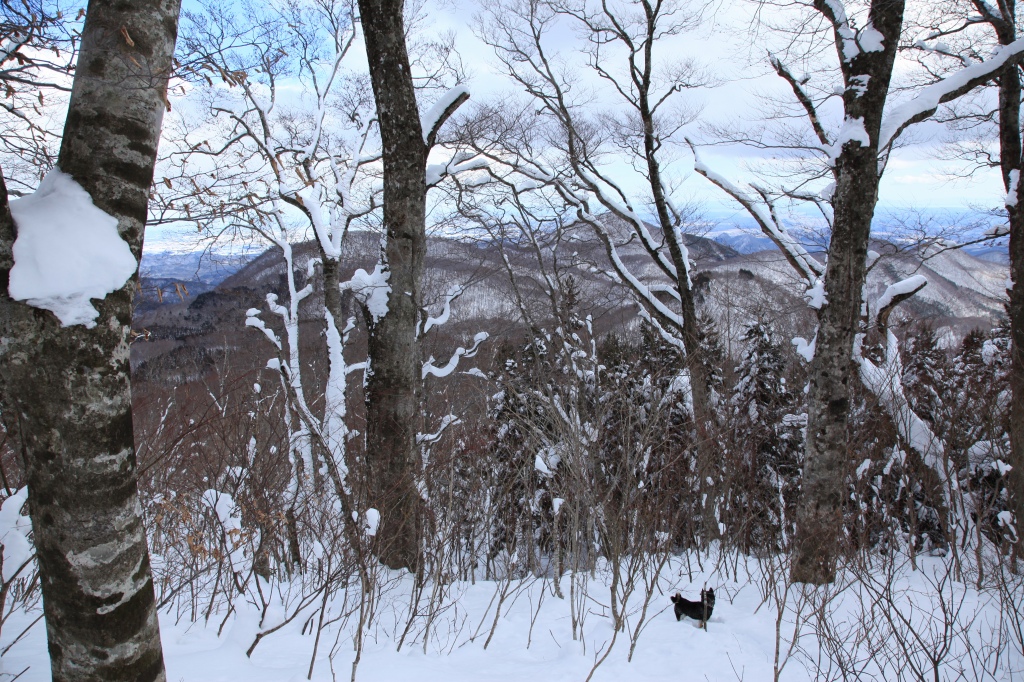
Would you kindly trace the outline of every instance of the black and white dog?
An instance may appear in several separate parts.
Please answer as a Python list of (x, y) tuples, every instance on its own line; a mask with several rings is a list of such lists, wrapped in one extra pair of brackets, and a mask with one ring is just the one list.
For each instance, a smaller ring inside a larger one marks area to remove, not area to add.
[(701, 600), (698, 602), (688, 600), (684, 598), (678, 593), (670, 598), (674, 605), (674, 612), (678, 622), (684, 616), (696, 620), (700, 622), (700, 626), (706, 629), (706, 622), (711, 617), (715, 603), (715, 595), (713, 589), (702, 589), (701, 594)]

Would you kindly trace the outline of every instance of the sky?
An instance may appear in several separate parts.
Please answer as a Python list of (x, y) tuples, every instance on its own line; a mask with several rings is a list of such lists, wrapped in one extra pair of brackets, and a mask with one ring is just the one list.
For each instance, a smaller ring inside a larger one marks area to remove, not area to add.
[[(707, 180), (692, 171), (692, 156), (682, 143), (683, 134), (701, 145), (701, 154), (707, 164), (740, 185), (757, 179), (757, 170), (777, 166), (769, 154), (746, 145), (716, 145), (716, 133), (708, 127), (726, 125), (737, 129), (756, 124), (762, 117), (765, 95), (793, 101), (788, 87), (768, 68), (767, 50), (781, 47), (765, 23), (783, 21), (777, 8), (763, 7), (759, 24), (754, 15), (760, 3), (741, 0), (722, 0), (707, 7), (702, 23), (696, 30), (666, 39), (662, 53), (667, 58), (692, 58), (704, 65), (716, 82), (715, 86), (685, 93), (686, 101), (700, 110), (699, 118), (683, 130), (667, 171), (679, 182), (677, 198), (694, 201), (706, 206), (709, 215), (726, 216), (740, 208)], [(994, 208), (1002, 204), (1002, 186), (998, 171), (984, 171), (964, 180), (961, 166), (940, 159), (947, 133), (941, 125), (928, 123), (915, 126), (906, 146), (893, 153), (880, 188), (879, 208), (889, 211), (953, 212)], [(474, 0), (425, 0), (423, 30), (427, 36), (452, 32), (463, 63), (467, 66), (472, 103), (499, 100), (518, 94), (517, 86), (506, 76), (492, 49), (481, 41), (476, 32), (475, 21), (485, 6)], [(608, 86), (595, 80), (582, 68), (576, 70), (597, 101), (612, 99)], [(566, 29), (556, 35), (567, 60), (579, 59), (576, 38)], [(641, 181), (623, 164), (612, 166), (617, 181), (641, 193)], [(173, 240), (173, 229), (152, 229), (146, 235), (152, 251)], [(353, 46), (350, 67), (365, 67), (364, 46), (360, 40)], [(841, 124), (841, 113), (837, 106), (826, 126), (835, 131)], [(186, 0), (185, 8), (197, 8), (195, 0)]]
[[(760, 3), (741, 0), (722, 0), (710, 6), (701, 29), (673, 38), (664, 52), (670, 56), (688, 56), (703, 61), (720, 81), (720, 85), (697, 92), (693, 98), (704, 106), (700, 119), (684, 132), (696, 140), (713, 141), (705, 125), (757, 120), (760, 94), (775, 93), (792, 100), (789, 90), (774, 73), (770, 73), (766, 58), (766, 44), (771, 42), (771, 31), (755, 22), (755, 13)], [(998, 171), (983, 172), (968, 181), (954, 177), (963, 168), (939, 159), (947, 133), (941, 125), (923, 124), (913, 130), (913, 143), (895, 153), (887, 168), (880, 192), (880, 205), (892, 208), (960, 209), (1001, 204), (1003, 191)], [(464, 60), (472, 66), (471, 90), (481, 97), (496, 96), (512, 88), (494, 57), (492, 50), (478, 39), (468, 18), (480, 14), (480, 3), (463, 0), (451, 0), (432, 13), (436, 30), (454, 30)], [(748, 147), (733, 146), (728, 148), (703, 148), (702, 155), (712, 166), (740, 182), (754, 179), (749, 167), (764, 161), (765, 155)], [(685, 183), (685, 190), (708, 202), (729, 204), (704, 178), (688, 172), (693, 158), (681, 153), (675, 169), (692, 176)], [(778, 8), (762, 7), (760, 16), (770, 21), (780, 19)], [(832, 124), (837, 128), (842, 121), (835, 119)]]

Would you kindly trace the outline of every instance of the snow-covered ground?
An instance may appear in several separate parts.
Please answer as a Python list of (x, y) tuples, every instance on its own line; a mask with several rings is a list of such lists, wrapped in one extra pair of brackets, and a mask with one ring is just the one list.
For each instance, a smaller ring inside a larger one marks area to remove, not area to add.
[[(416, 619), (399, 651), (412, 580), (398, 578), (380, 601), (376, 622), (370, 627), (356, 676), (360, 681), (565, 680), (609, 680), (773, 680), (778, 620), (782, 680), (837, 679), (842, 656), (857, 672), (847, 679), (914, 679), (913, 662), (930, 666), (928, 654), (948, 649), (936, 679), (1024, 680), (1020, 642), (1000, 640), (1009, 616), (995, 591), (977, 591), (971, 584), (952, 580), (951, 560), (920, 556), (916, 572), (906, 563), (892, 573), (880, 565), (856, 580), (848, 573), (831, 588), (805, 591), (791, 585), (780, 620), (775, 598), (764, 600), (761, 592), (774, 583), (778, 595), (786, 586), (752, 560), (720, 561), (721, 570), (700, 571), (691, 556), (692, 575), (684, 558), (677, 557), (663, 570), (631, 660), (629, 632), (620, 632), (610, 654), (594, 672), (595, 661), (603, 657), (613, 636), (607, 605), (607, 577), (600, 571), (588, 583), (581, 638), (574, 642), (568, 577), (562, 580), (564, 598), (555, 597), (549, 580), (453, 583), (443, 612), (434, 620), (424, 646), (425, 618)], [(215, 613), (194, 623), (165, 611), (160, 616), (168, 679), (174, 682), (281, 682), (307, 679), (316, 639), (319, 599), (279, 631), (264, 637), (249, 658), (246, 653), (259, 630), (259, 613), (254, 607), (228, 617)], [(41, 621), (3, 657), (0, 678), (34, 682), (49, 680), (44, 631)], [(350, 627), (334, 624), (322, 630), (311, 680), (349, 680), (354, 656)], [(706, 632), (693, 621), (676, 622), (668, 596), (678, 591), (695, 600), (705, 582), (716, 589), (717, 602)], [(4, 626), (2, 650), (38, 613), (15, 613)], [(630, 602), (627, 631), (636, 629), (642, 605), (642, 583)], [(496, 596), (504, 586), (509, 589), (499, 617), (495, 621)], [(264, 628), (281, 616), (271, 607)], [(328, 618), (341, 610), (328, 605)], [(998, 663), (993, 653), (1002, 642)], [(969, 648), (975, 658), (962, 655)]]

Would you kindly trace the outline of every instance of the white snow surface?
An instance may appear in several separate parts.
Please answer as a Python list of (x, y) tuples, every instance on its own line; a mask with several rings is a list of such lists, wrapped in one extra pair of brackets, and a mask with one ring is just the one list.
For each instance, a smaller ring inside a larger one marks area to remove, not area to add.
[(864, 121), (863, 117), (853, 118), (846, 117), (834, 143), (828, 150), (830, 165), (834, 165), (836, 161), (842, 153), (844, 146), (848, 143), (857, 142), (863, 147), (870, 147), (870, 138), (864, 126)]
[(9, 581), (32, 554), (33, 550), (28, 535), (31, 530), (31, 522), (28, 516), (22, 516), (21, 511), (27, 499), (27, 487), (23, 487), (12, 495), (4, 500), (0, 509), (0, 545), (2, 545), (3, 561), (2, 577), (4, 582)]
[(9, 202), (17, 230), (17, 237), (13, 247), (14, 265), (11, 270), (8, 290), (11, 298), (54, 313), (64, 327), (81, 324), (89, 328), (95, 327), (98, 314), (89, 299), (101, 299), (121, 288), (136, 271), (139, 266), (128, 245), (118, 233), (117, 220), (94, 205), (90, 196), (72, 177), (55, 168), (44, 177), (34, 194)]
[[(499, 615), (495, 615), (496, 594), (505, 584), (484, 580), (446, 584), (446, 607), (423, 642), (423, 618), (416, 620), (402, 649), (397, 649), (414, 581), (408, 574), (396, 578), (379, 611), (380, 624), (369, 631), (356, 673), (357, 682), (472, 682), (584, 681), (594, 666), (595, 654), (612, 641), (613, 631), (607, 608), (609, 568), (601, 559), (590, 585), (581, 639), (573, 641), (568, 594), (569, 575), (562, 579), (567, 598), (554, 597), (549, 579), (513, 580)], [(775, 602), (763, 603), (758, 585), (769, 578), (753, 559), (740, 559), (737, 571), (713, 572), (714, 559), (705, 556), (701, 572), (694, 555), (673, 557), (661, 573), (631, 662), (627, 660), (630, 648), (627, 634), (620, 632), (608, 657), (594, 672), (593, 682), (709, 680), (772, 680), (777, 617)], [(298, 682), (306, 680), (313, 659), (311, 681), (349, 680), (353, 658), (352, 625), (327, 624), (314, 658), (315, 629), (317, 601), (301, 616), (263, 639), (248, 658), (245, 653), (259, 631), (260, 610), (238, 598), (236, 611), (193, 622), (165, 609), (158, 614), (168, 679), (177, 682)], [(939, 599), (963, 600), (963, 618), (978, 616), (967, 628), (974, 645), (995, 641), (999, 610), (998, 598), (965, 582), (948, 581), (945, 592), (936, 595), (933, 584), (943, 574), (944, 560), (921, 555), (917, 572), (897, 567), (892, 593), (919, 626), (936, 623)], [(18, 672), (28, 667), (18, 682), (49, 682), (50, 672), (44, 629), (41, 621), (3, 657), (4, 670)], [(812, 662), (820, 651), (805, 608), (794, 655), (786, 664), (780, 679), (795, 682), (816, 680)], [(668, 596), (677, 592), (695, 600), (704, 584), (716, 590), (716, 605), (705, 632), (689, 619), (676, 622)], [(831, 603), (833, 624), (856, 623), (870, 607), (870, 596), (860, 582), (842, 580), (843, 589)], [(791, 645), (800, 589), (793, 588), (785, 603), (780, 631), (783, 655)], [(3, 647), (40, 614), (15, 612), (3, 628)], [(1018, 679), (1009, 671), (1021, 669), (1021, 655), (1010, 649), (998, 672), (999, 679)], [(954, 638), (952, 651), (939, 672), (952, 676), (962, 642)], [(862, 679), (894, 679), (895, 670), (878, 670), (869, 664)], [(636, 626), (641, 598), (633, 596), (627, 624)], [(275, 601), (267, 615), (267, 624), (277, 623), (283, 613)], [(338, 613), (342, 605), (328, 603), (329, 613)], [(868, 575), (869, 586), (877, 589), (882, 583)], [(484, 649), (493, 622), (494, 634)]]

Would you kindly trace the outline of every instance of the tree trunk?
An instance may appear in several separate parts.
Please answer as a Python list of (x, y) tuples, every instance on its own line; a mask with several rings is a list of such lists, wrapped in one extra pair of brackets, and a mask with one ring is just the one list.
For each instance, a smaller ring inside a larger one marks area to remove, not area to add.
[(815, 355), (811, 366), (807, 430), (800, 502), (796, 515), (797, 530), (793, 572), (793, 581), (820, 584), (834, 580), (835, 562), (842, 530), (842, 511), (846, 476), (850, 463), (848, 422), (852, 389), (858, 379), (852, 357), (853, 344), (860, 327), (861, 292), (866, 278), (866, 254), (878, 185), (876, 149), (858, 147), (855, 152), (844, 153), (845, 160), (836, 189), (834, 202), (835, 216), (825, 278), (826, 303), (819, 312)]
[[(4, 423), (24, 461), (41, 584), (53, 680), (145, 681), (165, 679), (149, 560), (138, 495), (130, 393), (129, 337), (135, 276), (121, 289), (94, 304), (100, 314), (95, 328), (61, 327), (52, 314), (11, 300), (7, 293), (15, 231), (6, 202), (6, 191), (0, 186), (0, 367), (0, 396)], [(87, 190), (96, 206), (118, 219), (118, 229), (137, 259), (141, 254), (147, 208), (177, 28), (179, 0), (137, 0), (131, 3), (92, 0), (89, 5), (58, 165)]]
[[(1011, 469), (1008, 478), (1011, 509), (1014, 513), (1018, 537), (1024, 534), (1024, 211), (1019, 202), (1007, 207), (1009, 227), (1010, 275), (1011, 285), (1008, 308), (1011, 339), (1011, 351), (1009, 381), (1011, 392), (1009, 423)], [(1014, 187), (1013, 170), (1019, 175), (1023, 166), (1020, 122), (1021, 98), (1021, 85), (1018, 65), (1014, 64), (1004, 70), (999, 80), (1000, 163), (1005, 187), (1008, 192)], [(999, 37), (1001, 44), (1009, 44), (1016, 36), (1015, 25), (1012, 20), (1000, 28)], [(1016, 555), (1022, 557), (1021, 543), (1018, 539)], [(1020, 185), (1017, 179), (1016, 192), (1020, 197)]]
[(1011, 339), (1011, 361), (1009, 378), (1011, 393), (1009, 424), (1011, 453), (1010, 458), (1009, 486), (1011, 502), (1015, 517), (1017, 536), (1017, 557), (1024, 557), (1024, 552), (1021, 548), (1024, 539), (1024, 212), (1019, 206), (1010, 211), (1010, 272), (1012, 287), (1009, 293), (1009, 310)]
[(420, 501), (415, 479), (418, 462), (416, 438), (420, 421), (421, 360), (417, 332), (421, 302), (421, 285), (425, 250), (426, 145), (424, 141), (406, 47), (402, 0), (358, 0), (381, 133), (384, 181), (383, 211), (386, 240), (384, 259), (390, 287), (387, 314), (370, 323), (368, 347), (371, 366), (366, 388), (367, 410), (367, 461), (368, 505), (381, 512), (376, 542), (377, 557), (388, 567), (417, 569), (419, 558)]
[(677, 274), (675, 284), (679, 297), (682, 326), (679, 330), (685, 351), (685, 365), (689, 372), (694, 424), (697, 440), (699, 492), (704, 508), (702, 523), (705, 539), (709, 541), (719, 536), (719, 527), (715, 512), (717, 501), (713, 485), (707, 482), (714, 472), (719, 452), (715, 443), (717, 418), (710, 391), (711, 373), (701, 342), (701, 334), (692, 287), (688, 257), (684, 255), (673, 219), (670, 215), (656, 155), (657, 142), (654, 135), (653, 117), (648, 111), (646, 91), (642, 91), (641, 103), (645, 134), (645, 153), (651, 187), (658, 219)]
[[(837, 28), (835, 38), (846, 85), (844, 100), (846, 120), (861, 119), (871, 142), (866, 146), (856, 141), (846, 142), (836, 162), (836, 186), (833, 197), (834, 219), (824, 284), (827, 301), (819, 310), (816, 349), (811, 368), (802, 492), (796, 516), (797, 525), (792, 570), (793, 581), (821, 584), (833, 581), (843, 533), (842, 518), (847, 473), (850, 467), (849, 416), (852, 389), (858, 379), (852, 356), (856, 334), (861, 331), (862, 292), (866, 278), (866, 259), (879, 182), (878, 146), (879, 132), (901, 28), (905, 1), (874, 0), (870, 10), (870, 22), (883, 37), (883, 50), (860, 53), (845, 61), (843, 38)], [(816, 0), (815, 4), (826, 17), (833, 17), (828, 0)]]

